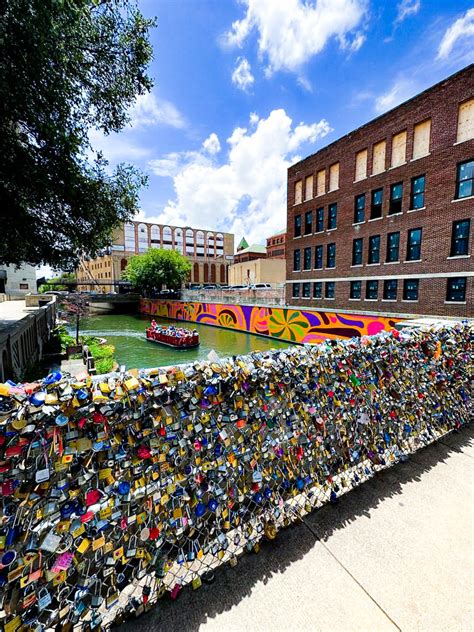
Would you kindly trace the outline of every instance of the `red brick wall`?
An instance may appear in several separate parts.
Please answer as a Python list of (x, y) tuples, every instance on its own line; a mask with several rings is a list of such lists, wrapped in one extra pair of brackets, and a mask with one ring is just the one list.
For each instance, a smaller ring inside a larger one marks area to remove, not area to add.
[[(458, 105), (474, 95), (474, 64), (402, 105), (360, 128), (288, 169), (287, 259), (287, 280), (314, 281), (336, 280), (334, 300), (292, 298), (292, 285), (287, 283), (287, 302), (292, 305), (325, 306), (331, 309), (343, 309), (454, 316), (474, 316), (474, 277), (467, 277), (466, 303), (462, 305), (446, 303), (446, 277), (420, 278), (418, 302), (402, 302), (403, 280), (398, 280), (398, 302), (382, 302), (383, 278), (388, 276), (449, 274), (454, 273), (465, 276), (474, 272), (473, 229), (474, 219), (474, 198), (454, 201), (457, 163), (474, 157), (474, 140), (456, 144)], [(329, 165), (340, 162), (339, 189), (294, 206), (295, 182), (313, 173), (316, 191), (316, 171), (326, 168), (326, 191), (328, 187)], [(315, 210), (324, 206), (326, 229), (328, 205), (334, 202), (338, 203), (337, 230), (294, 238), (294, 216), (301, 213), (303, 233), (305, 211), (313, 210), (313, 230), (315, 230)], [(336, 268), (293, 273), (293, 250), (298, 247), (301, 251), (301, 269), (303, 265), (303, 251), (306, 246), (312, 247), (312, 268), (314, 264), (314, 245), (324, 244), (324, 266), (326, 262), (326, 244), (336, 241)], [(451, 244), (452, 221), (471, 218), (471, 233), (469, 242), (470, 258), (449, 259)], [(431, 117), (430, 155), (411, 161), (414, 125)], [(362, 281), (362, 301), (349, 300), (350, 279), (364, 279), (374, 277), (379, 279), (378, 301), (364, 301), (366, 282)], [(409, 212), (411, 177), (426, 175), (425, 209)], [(422, 227), (421, 263), (405, 263), (408, 229)], [(407, 130), (406, 164), (390, 169), (392, 135)], [(372, 177), (372, 148), (375, 142), (386, 139), (386, 171)], [(402, 215), (388, 216), (390, 185), (401, 181), (404, 185)], [(400, 263), (386, 265), (387, 233), (400, 231)], [(384, 192), (382, 219), (369, 221), (371, 191), (383, 187)], [(381, 234), (380, 265), (367, 266), (369, 235)], [(367, 178), (355, 183), (355, 152), (368, 148)], [(362, 192), (366, 194), (365, 222), (354, 227), (354, 197)], [(353, 238), (364, 237), (362, 267), (351, 267)]]

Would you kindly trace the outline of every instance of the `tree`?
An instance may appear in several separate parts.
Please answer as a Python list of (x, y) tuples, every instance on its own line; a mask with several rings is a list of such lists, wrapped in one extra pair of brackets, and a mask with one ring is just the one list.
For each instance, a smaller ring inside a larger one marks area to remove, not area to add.
[(64, 301), (63, 306), (65, 311), (64, 315), (68, 321), (75, 322), (76, 334), (75, 336), (76, 340), (76, 344), (79, 344), (79, 340), (80, 320), (89, 314), (89, 305), (86, 296), (78, 293), (75, 293), (68, 296), (68, 298)]
[(74, 273), (64, 272), (60, 276), (49, 279), (39, 287), (39, 293), (45, 293), (51, 291), (64, 291), (71, 290), (71, 284), (76, 284), (76, 278)]
[(146, 295), (148, 295), (161, 290), (164, 284), (169, 289), (174, 289), (179, 288), (184, 281), (188, 278), (192, 267), (188, 259), (181, 254), (174, 250), (154, 249), (149, 249), (145, 254), (133, 256), (129, 261), (123, 275), (124, 279), (128, 280), (136, 290)]
[(139, 189), (147, 179), (131, 166), (119, 165), (112, 173), (101, 153), (93, 156), (88, 133), (95, 128), (107, 134), (119, 131), (129, 120), (129, 109), (138, 95), (151, 89), (152, 81), (145, 71), (153, 53), (148, 34), (155, 21), (146, 19), (129, 0), (2, 0), (0, 13), (0, 264), (47, 263), (56, 268), (73, 268), (80, 252), (92, 256), (109, 243), (113, 229), (132, 217), (137, 209)]

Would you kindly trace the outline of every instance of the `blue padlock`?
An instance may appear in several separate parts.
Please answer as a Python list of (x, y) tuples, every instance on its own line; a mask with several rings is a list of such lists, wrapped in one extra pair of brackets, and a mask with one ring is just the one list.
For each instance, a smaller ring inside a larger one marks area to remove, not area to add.
[(42, 391), (38, 391), (32, 395), (31, 396), (29, 401), (33, 406), (38, 407), (42, 406), (44, 404), (46, 396), (46, 392)]

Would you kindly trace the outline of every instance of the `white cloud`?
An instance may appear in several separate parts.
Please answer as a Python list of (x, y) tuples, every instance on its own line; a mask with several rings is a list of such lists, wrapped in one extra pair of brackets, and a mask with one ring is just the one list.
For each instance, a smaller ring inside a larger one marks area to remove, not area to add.
[(130, 110), (131, 124), (133, 128), (158, 125), (165, 125), (180, 129), (186, 127), (186, 123), (182, 115), (174, 105), (170, 102), (159, 98), (150, 91), (138, 96), (135, 103)]
[(307, 124), (302, 122), (295, 126), (283, 108), (272, 111), (267, 118), (259, 118), (254, 112), (250, 116), (250, 129), (236, 127), (226, 141), (229, 149), (226, 162), (220, 165), (203, 155), (204, 148), (197, 152), (185, 152), (170, 158), (169, 154), (161, 161), (152, 161), (151, 166), (158, 163), (163, 169), (163, 160), (170, 160), (172, 164), (169, 174), (174, 178), (175, 199), (169, 201), (163, 211), (155, 220), (234, 232), (238, 241), (244, 233), (249, 242), (264, 242), (266, 237), (286, 225), (286, 193), (287, 171), (297, 151), (323, 137), (332, 130), (325, 119), (317, 123)]
[(247, 6), (245, 17), (233, 23), (231, 29), (225, 36), (224, 40), (227, 45), (241, 47), (254, 28), (258, 31), (260, 55), (268, 58), (268, 74), (280, 70), (298, 71), (306, 61), (323, 50), (329, 40), (333, 37), (337, 38), (342, 49), (357, 50), (362, 45), (364, 36), (359, 32), (354, 33), (355, 29), (360, 26), (366, 14), (367, 8), (366, 0), (286, 0), (242, 0)]
[(89, 131), (89, 137), (92, 147), (95, 152), (100, 151), (109, 162), (114, 163), (124, 161), (138, 161), (148, 158), (151, 154), (151, 150), (135, 142), (130, 133), (126, 131), (119, 133), (112, 133), (108, 135), (104, 135), (101, 131), (94, 129)]
[(215, 133), (211, 133), (209, 137), (202, 144), (203, 148), (208, 154), (213, 155), (218, 154), (221, 148), (220, 143), (218, 137)]
[(232, 74), (232, 81), (240, 90), (247, 91), (251, 87), (254, 82), (254, 77), (251, 71), (251, 67), (247, 59), (238, 57), (237, 64)]
[(397, 16), (395, 20), (395, 24), (398, 24), (402, 22), (411, 15), (415, 15), (420, 10), (421, 6), (421, 0), (401, 0), (397, 6)]
[[(474, 37), (474, 7), (466, 11), (465, 15), (454, 21), (446, 31), (439, 45), (437, 59), (445, 59), (449, 58), (453, 50), (456, 45), (461, 47), (461, 55), (465, 53), (472, 57), (474, 46), (474, 42), (470, 41), (466, 41)], [(460, 39), (463, 45), (459, 44)], [(466, 46), (464, 49), (462, 45)]]
[(417, 87), (413, 81), (404, 79), (399, 79), (393, 83), (392, 87), (385, 93), (376, 97), (374, 107), (376, 112), (380, 114), (391, 109), (415, 95), (417, 91)]

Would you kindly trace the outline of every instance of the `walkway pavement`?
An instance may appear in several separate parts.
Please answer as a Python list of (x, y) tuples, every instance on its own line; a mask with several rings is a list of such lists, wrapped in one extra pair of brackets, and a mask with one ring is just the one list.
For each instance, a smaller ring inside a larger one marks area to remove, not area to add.
[(26, 308), (26, 304), (24, 300), (13, 300), (11, 301), (6, 301), (0, 302), (0, 329), (8, 327), (13, 323), (23, 318), (28, 314), (37, 310), (39, 308)]
[(473, 518), (474, 430), (471, 426), (413, 455), (407, 463), (396, 465), (342, 498), (336, 506), (326, 506), (310, 515), (304, 523), (281, 532), (275, 541), (263, 545), (260, 554), (242, 556), (237, 567), (220, 569), (216, 574), (216, 582), (194, 591), (187, 587), (176, 603), (164, 599), (154, 611), (119, 628), (125, 632), (165, 630), (169, 632), (310, 632), (319, 631), (342, 632), (384, 630), (470, 632), (474, 630)]

